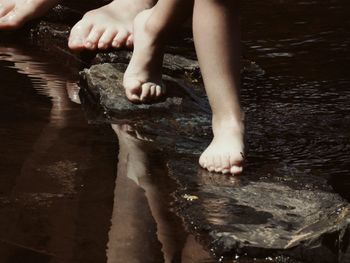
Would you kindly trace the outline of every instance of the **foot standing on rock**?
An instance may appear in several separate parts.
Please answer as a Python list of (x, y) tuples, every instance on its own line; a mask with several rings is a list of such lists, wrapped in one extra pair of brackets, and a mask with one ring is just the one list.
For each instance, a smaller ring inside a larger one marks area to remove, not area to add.
[[(85, 49), (92, 50), (101, 49), (127, 47), (131, 48), (133, 44), (133, 20), (138, 13), (148, 8), (150, 8), (155, 4), (156, 0), (114, 0), (114, 1), (100, 8), (90, 11), (72, 28), (68, 44), (71, 49), (79, 51)], [(0, 30), (12, 30), (17, 29), (24, 25), (28, 21), (42, 16), (59, 2), (59, 0), (0, 0)]]
[(193, 23), (194, 41), (205, 86), (213, 114), (212, 121), (214, 138), (209, 146), (200, 157), (199, 162), (202, 167), (210, 171), (225, 173), (238, 174), (242, 172), (244, 145), (243, 139), (244, 133), (243, 114), (241, 110), (239, 98), (239, 44), (240, 40), (238, 16), (235, 0), (160, 0), (153, 8), (142, 12), (136, 16), (134, 23), (134, 53), (124, 76), (124, 86), (126, 90), (126, 95), (130, 101), (137, 103), (148, 103), (157, 101), (165, 92), (161, 82), (164, 41), (178, 24), (184, 21), (193, 10)]

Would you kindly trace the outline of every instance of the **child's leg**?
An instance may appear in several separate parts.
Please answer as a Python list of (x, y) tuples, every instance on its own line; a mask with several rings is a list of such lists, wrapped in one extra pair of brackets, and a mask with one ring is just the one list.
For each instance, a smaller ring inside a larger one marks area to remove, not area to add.
[(213, 128), (214, 138), (211, 144), (205, 151), (200, 158), (200, 162), (201, 166), (211, 171), (222, 172), (226, 173), (230, 172), (235, 174), (242, 172), (242, 166), (244, 146), (243, 141), (243, 134), (244, 130), (238, 92), (239, 78), (239, 64), (240, 54), (237, 52), (239, 39), (238, 22), (235, 0), (205, 0), (207, 1), (196, 0), (195, 4), (193, 29), (196, 48), (203, 77), (208, 96), (213, 113)]
[[(194, 16), (194, 35), (200, 64), (213, 113), (213, 124), (214, 138), (211, 144), (200, 158), (200, 164), (207, 169), (222, 172), (240, 173), (242, 169), (243, 153), (244, 148), (243, 141), (243, 130), (242, 115), (238, 95), (238, 68), (239, 54), (235, 54), (235, 47), (239, 39), (237, 28), (236, 10), (232, 0), (196, 0)], [(127, 97), (134, 102), (150, 101), (159, 97), (164, 91), (161, 86), (161, 73), (163, 57), (164, 34), (172, 25), (176, 25), (187, 16), (186, 11), (191, 11), (192, 2), (187, 0), (160, 0), (154, 8), (142, 12), (136, 17), (134, 27), (134, 53), (124, 77), (124, 83)]]
[(199, 159), (201, 166), (211, 171), (236, 174), (242, 172), (243, 150), (244, 152), (243, 135), (244, 129), (239, 99), (239, 63), (240, 58), (239, 49), (239, 30), (236, 1), (232, 0), (196, 0), (194, 8), (193, 23), (194, 38), (196, 49), (205, 86), (213, 114), (213, 129), (214, 137), (212, 142)]
[(164, 40), (166, 34), (173, 26), (183, 22), (193, 10), (193, 1), (189, 0), (159, 0), (157, 4), (151, 9), (141, 12), (136, 18), (134, 24), (134, 53), (124, 76), (124, 85), (127, 97), (133, 102), (149, 102), (158, 98), (164, 93), (164, 89), (161, 84)]
[(125, 46), (132, 47), (132, 40), (133, 22), (136, 15), (145, 9), (153, 7), (157, 0), (115, 0), (110, 3), (100, 8), (90, 11), (84, 15), (84, 17), (72, 28), (69, 40), (69, 47), (74, 50), (89, 49), (89, 50), (100, 49), (106, 49), (112, 46), (118, 48), (127, 45)]

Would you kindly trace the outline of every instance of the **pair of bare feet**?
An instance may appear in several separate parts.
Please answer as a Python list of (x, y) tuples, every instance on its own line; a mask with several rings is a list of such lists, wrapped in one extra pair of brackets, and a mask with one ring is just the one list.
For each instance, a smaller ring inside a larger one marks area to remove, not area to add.
[[(69, 39), (69, 47), (74, 50), (81, 50), (86, 49), (90, 50), (125, 47), (134, 47), (134, 53), (125, 74), (123, 83), (129, 100), (135, 103), (152, 103), (165, 94), (165, 88), (162, 84), (162, 68), (164, 43), (158, 39), (158, 35), (146, 27), (148, 20), (151, 16), (153, 11), (151, 7), (155, 4), (156, 0), (115, 0), (109, 4), (89, 12), (73, 27)], [(233, 128), (225, 125), (225, 123), (213, 121), (214, 139), (201, 156), (199, 162), (202, 167), (211, 171), (226, 173), (238, 174), (242, 172), (243, 152), (243, 126)], [(41, 16), (56, 4), (59, 0), (0, 0), (0, 29), (16, 29), (28, 21)]]

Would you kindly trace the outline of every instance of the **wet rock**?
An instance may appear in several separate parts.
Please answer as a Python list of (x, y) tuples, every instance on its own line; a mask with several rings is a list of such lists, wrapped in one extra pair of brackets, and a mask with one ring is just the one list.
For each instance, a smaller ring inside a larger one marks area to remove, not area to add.
[(134, 105), (127, 101), (121, 84), (123, 64), (104, 64), (93, 66), (82, 74), (84, 89), (90, 94), (97, 105), (102, 105), (105, 113), (98, 121), (113, 123), (129, 123), (152, 136), (157, 145), (166, 155), (176, 156), (175, 160), (171, 157), (168, 164), (171, 176), (179, 183), (179, 189), (175, 194), (177, 200), (173, 208), (183, 218), (185, 223), (193, 233), (200, 236), (200, 240), (207, 240), (207, 245), (216, 255), (229, 257), (247, 255), (257, 257), (264, 257), (274, 255), (284, 255), (308, 262), (340, 262), (348, 247), (350, 226), (350, 206), (329, 188), (325, 180), (311, 176), (260, 177), (246, 176), (242, 179), (209, 173), (199, 168), (197, 164), (199, 155), (209, 142), (211, 136), (210, 129), (210, 115), (201, 97), (203, 93), (189, 92), (174, 79), (167, 80), (177, 92), (163, 102), (153, 105)]
[[(164, 73), (173, 76), (180, 76), (187, 75), (196, 76), (193, 78), (199, 78), (200, 72), (198, 62), (194, 60), (181, 56), (167, 53), (164, 57), (164, 61), (163, 65)], [(92, 64), (98, 64), (107, 62), (112, 63), (123, 63), (127, 64), (131, 57), (132, 53), (131, 51), (121, 50), (122, 51), (117, 51), (106, 53), (98, 53), (94, 59), (93, 58)]]
[[(217, 255), (230, 257), (247, 255), (257, 257), (265, 257), (275, 255), (285, 255), (308, 262), (345, 262), (345, 254), (349, 252), (350, 230), (350, 206), (327, 186), (327, 181), (317, 177), (298, 177), (295, 184), (287, 183), (294, 178), (287, 178), (283, 181), (272, 178), (255, 178), (248, 175), (243, 178), (224, 176), (207, 172), (193, 166), (194, 158), (183, 157), (169, 162), (172, 177), (177, 180), (182, 189), (176, 192), (177, 201), (175, 209), (185, 220), (191, 230), (205, 240), (207, 246)], [(190, 200), (184, 196), (195, 196), (196, 198)]]
[[(125, 65), (121, 64), (112, 64), (107, 63), (103, 64), (95, 65), (88, 69), (85, 69), (81, 74), (81, 84), (87, 92), (89, 98), (94, 104), (102, 106), (106, 114), (115, 118), (121, 118), (126, 117), (130, 121), (134, 119), (150, 119), (144, 115), (151, 115), (156, 111), (162, 115), (167, 114), (171, 116), (177, 113), (205, 111), (209, 111), (205, 102), (198, 97), (185, 86), (181, 86), (176, 80), (170, 77), (165, 77), (164, 82), (168, 92), (167, 96), (157, 103), (153, 104), (133, 104), (127, 100), (122, 83), (124, 69)], [(86, 102), (86, 97), (82, 99)]]
[[(249, 175), (241, 179), (208, 173), (197, 166), (198, 156), (209, 142), (211, 136), (210, 127), (210, 118), (203, 91), (187, 90), (179, 79), (167, 79), (167, 85), (171, 86), (170, 91), (175, 92), (163, 102), (153, 105), (134, 105), (126, 100), (121, 82), (125, 64), (103, 64), (93, 66), (82, 73), (84, 90), (91, 96), (96, 105), (103, 105), (104, 115), (99, 117), (99, 121), (110, 123), (130, 123), (152, 137), (156, 144), (166, 155), (176, 156), (175, 160), (171, 157), (168, 164), (171, 176), (179, 183), (179, 189), (175, 194), (177, 200), (173, 209), (183, 218), (185, 223), (192, 232), (207, 242), (206, 246), (217, 255), (229, 257), (249, 255), (259, 258), (274, 255), (284, 255), (308, 262), (339, 262), (348, 247), (350, 224), (350, 206), (330, 189), (326, 181), (320, 178), (307, 176), (263, 177), (255, 178)], [(82, 95), (83, 102), (87, 97)], [(94, 118), (90, 116), (90, 122)]]

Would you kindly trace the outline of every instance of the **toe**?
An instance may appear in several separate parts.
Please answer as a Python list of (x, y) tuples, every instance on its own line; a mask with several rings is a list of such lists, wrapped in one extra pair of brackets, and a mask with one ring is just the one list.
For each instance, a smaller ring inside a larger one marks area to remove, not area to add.
[(202, 168), (206, 168), (207, 166), (207, 162), (205, 154), (202, 154), (199, 159), (199, 163)]
[(214, 172), (215, 170), (214, 166), (208, 166), (207, 169), (209, 172)]
[(4, 16), (0, 18), (0, 29), (15, 29), (21, 26), (24, 20), (24, 16), (19, 13), (16, 8), (14, 8), (5, 15)]
[(140, 98), (140, 100), (144, 102), (148, 100), (150, 97), (150, 91), (153, 84), (148, 82), (149, 83), (144, 83), (142, 86), (142, 90)]
[(130, 34), (126, 41), (126, 44), (127, 48), (131, 49), (133, 47), (133, 43), (134, 39), (133, 38), (133, 34)]
[(231, 168), (233, 166), (242, 166), (243, 160), (241, 156), (237, 156), (237, 154), (232, 153), (230, 156), (230, 164)]
[(162, 94), (162, 90), (161, 86), (157, 85), (156, 88), (156, 97), (160, 97)]
[(221, 172), (224, 174), (229, 174), (230, 173), (230, 169), (228, 169), (224, 168)]
[(128, 31), (124, 30), (120, 30), (117, 35), (114, 39), (112, 43), (112, 46), (116, 48), (119, 48), (124, 45), (129, 34)]
[(98, 47), (100, 49), (105, 49), (109, 48), (112, 44), (113, 39), (116, 37), (118, 31), (106, 30), (103, 34), (99, 40)]
[(231, 166), (230, 161), (230, 155), (226, 154), (222, 156), (221, 157), (222, 168), (224, 169), (228, 169), (229, 170)]
[(90, 33), (86, 39), (84, 44), (85, 48), (90, 49), (88, 50), (93, 50), (97, 48), (99, 41), (99, 40), (104, 32), (104, 30), (102, 29), (97, 28), (93, 28)]
[(0, 3), (0, 18), (1, 18), (8, 14), (10, 11), (14, 9), (14, 4), (12, 3), (13, 4), (6, 2), (2, 3)]
[(213, 157), (214, 163), (215, 172), (221, 172), (223, 168), (222, 166), (221, 157), (217, 155)]
[(230, 172), (234, 175), (236, 175), (242, 173), (243, 169), (243, 167), (241, 166), (232, 166)]
[(91, 24), (87, 24), (82, 21), (80, 21), (72, 28), (69, 39), (69, 44), (68, 42), (69, 48), (70, 48), (74, 50), (79, 50), (84, 49), (84, 45), (85, 41), (89, 35), (93, 26)]
[(206, 159), (207, 161), (207, 166), (206, 164), (207, 169), (211, 172), (215, 171), (216, 166), (215, 162), (215, 158), (212, 156), (211, 155), (207, 155)]
[(139, 81), (135, 79), (132, 79), (128, 80), (124, 80), (124, 86), (126, 93), (127, 98), (131, 101), (137, 103), (135, 102), (140, 102), (140, 98), (142, 87), (142, 83)]
[(156, 97), (156, 85), (151, 85), (150, 90), (150, 97), (153, 101)]

